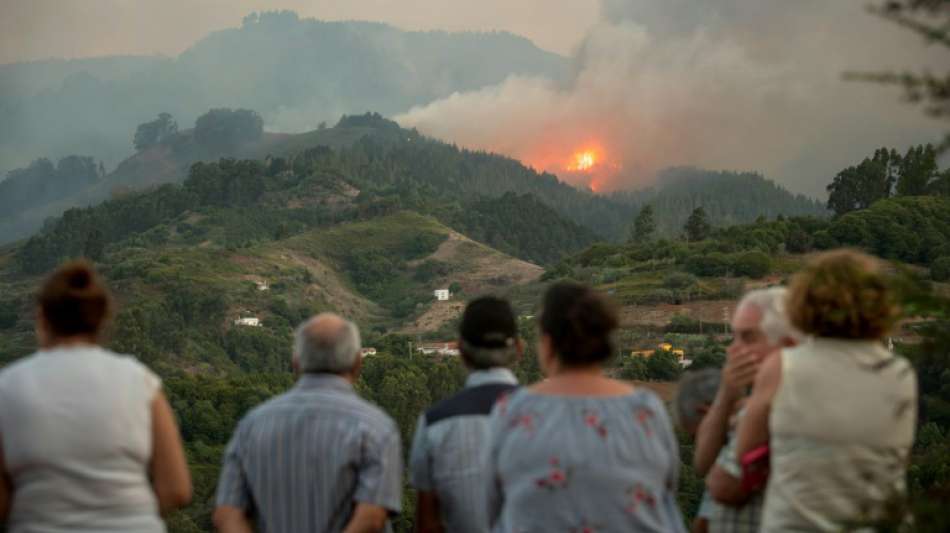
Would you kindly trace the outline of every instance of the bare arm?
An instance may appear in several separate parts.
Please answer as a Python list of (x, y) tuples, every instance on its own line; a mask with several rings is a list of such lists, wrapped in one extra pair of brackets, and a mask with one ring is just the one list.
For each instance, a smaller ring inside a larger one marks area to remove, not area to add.
[(6, 470), (4, 454), (2, 444), (2, 440), (0, 440), (0, 524), (5, 523), (8, 515), (12, 493), (12, 485)]
[(358, 503), (354, 511), (353, 516), (342, 533), (380, 533), (384, 530), (388, 517), (388, 511), (383, 507), (376, 505), (364, 503)]
[(443, 533), (444, 529), (440, 518), (438, 497), (435, 492), (427, 491), (419, 491), (417, 494), (416, 519), (416, 533)]
[(192, 485), (179, 432), (170, 406), (164, 394), (159, 390), (152, 403), (152, 429), (153, 447), (151, 467), (152, 486), (158, 500), (160, 511), (164, 514), (186, 505), (190, 502), (192, 495)]
[(718, 502), (727, 505), (736, 507), (742, 505), (748, 501), (752, 495), (743, 489), (741, 479), (735, 477), (719, 466), (715, 464), (706, 477), (706, 485), (711, 497)]
[(253, 527), (242, 509), (236, 507), (226, 506), (218, 506), (215, 510), (213, 517), (213, 522), (216, 529), (222, 533), (253, 533)]
[(746, 410), (739, 424), (737, 453), (739, 458), (763, 444), (769, 443), (769, 417), (773, 399), (781, 383), (782, 361), (782, 353), (776, 353), (766, 358), (761, 366), (757, 375), (752, 393), (746, 405)]
[(700, 517), (695, 517), (691, 525), (691, 533), (708, 533), (708, 519)]
[(697, 432), (693, 461), (693, 465), (698, 476), (703, 477), (709, 472), (727, 439), (731, 416), (745, 389), (753, 382), (757, 369), (754, 356), (748, 352), (739, 352), (734, 354), (730, 354), (722, 374), (722, 381), (713, 405), (704, 417)]

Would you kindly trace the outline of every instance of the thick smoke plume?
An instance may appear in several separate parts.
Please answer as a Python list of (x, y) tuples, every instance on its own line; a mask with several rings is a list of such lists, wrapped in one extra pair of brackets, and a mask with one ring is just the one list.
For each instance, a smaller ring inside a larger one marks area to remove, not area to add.
[[(713, 168), (760, 171), (798, 192), (820, 195), (835, 172), (884, 144), (898, 148), (935, 139), (940, 127), (903, 104), (897, 91), (842, 81), (844, 71), (902, 69), (939, 62), (938, 50), (930, 51), (916, 36), (868, 15), (861, 0), (780, 2), (751, 2), (736, 0), (603, 0), (601, 21), (592, 28), (574, 54), (575, 73), (565, 86), (540, 77), (511, 77), (499, 85), (452, 96), (412, 110), (395, 118), (402, 124), (467, 146), (510, 154), (542, 170), (553, 171), (566, 180), (598, 190), (629, 188), (650, 184), (658, 168), (689, 164)], [(575, 153), (586, 150), (598, 152), (598, 162), (590, 172), (567, 172)]]

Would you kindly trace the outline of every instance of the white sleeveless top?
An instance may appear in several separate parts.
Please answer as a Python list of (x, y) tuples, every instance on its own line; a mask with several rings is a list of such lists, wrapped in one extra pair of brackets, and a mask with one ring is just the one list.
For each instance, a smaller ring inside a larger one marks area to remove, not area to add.
[(152, 454), (151, 403), (160, 386), (160, 379), (133, 358), (117, 355), (96, 346), (80, 346), (42, 351), (12, 364), (0, 372), (0, 431), (7, 470), (11, 477), (14, 491), (7, 527), (9, 533), (51, 533), (107, 531), (165, 532), (165, 527), (159, 516), (157, 501), (148, 479), (148, 467)]
[(839, 531), (845, 522), (872, 519), (888, 498), (903, 494), (906, 489), (906, 470), (916, 425), (917, 387), (914, 370), (906, 360), (892, 354), (879, 342), (817, 338), (809, 340), (795, 348), (783, 350), (781, 383), (774, 399), (770, 419), (771, 470), (767, 489), (761, 532), (802, 531)]

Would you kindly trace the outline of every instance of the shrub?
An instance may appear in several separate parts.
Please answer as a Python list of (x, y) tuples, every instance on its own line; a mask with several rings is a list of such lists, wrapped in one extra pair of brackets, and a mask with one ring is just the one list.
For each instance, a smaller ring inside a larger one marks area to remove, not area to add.
[(760, 278), (768, 274), (771, 269), (771, 258), (765, 253), (758, 251), (752, 251), (740, 255), (735, 261), (734, 268), (737, 275), (746, 276), (753, 278)]
[(683, 272), (674, 272), (667, 275), (664, 279), (663, 283), (664, 287), (671, 289), (682, 289), (694, 286), (698, 281), (694, 275)]
[(729, 260), (724, 254), (717, 252), (712, 253), (693, 255), (687, 258), (684, 266), (686, 271), (697, 276), (706, 277), (710, 277), (723, 276), (727, 274), (731, 266)]
[(941, 282), (946, 281), (950, 281), (950, 256), (943, 256), (935, 260), (931, 265), (931, 278), (935, 281)]
[(813, 239), (814, 247), (820, 250), (828, 250), (839, 246), (837, 239), (825, 230), (820, 230), (815, 233)]

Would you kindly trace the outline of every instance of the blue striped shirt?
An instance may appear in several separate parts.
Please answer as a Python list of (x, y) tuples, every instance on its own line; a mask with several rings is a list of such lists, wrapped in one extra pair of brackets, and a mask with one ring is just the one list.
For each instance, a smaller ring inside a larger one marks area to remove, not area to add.
[(395, 513), (401, 510), (402, 468), (399, 434), (396, 424), (383, 411), (359, 397), (349, 382), (338, 376), (323, 374), (303, 375), (291, 390), (255, 408), (240, 422), (225, 452), (217, 493), (217, 505), (239, 507), (255, 520), (259, 531), (280, 533), (307, 531), (328, 533), (342, 531), (351, 518), (356, 503), (375, 504)]
[(445, 531), (455, 533), (486, 533), (488, 528), (485, 498), (486, 470), (484, 449), (489, 445), (488, 424), (490, 410), (499, 396), (512, 390), (517, 385), (517, 379), (507, 368), (473, 371), (467, 379), (465, 390), (435, 405), (421, 416), (417, 425), (410, 458), (410, 482), (417, 490), (437, 493), (442, 521)]

